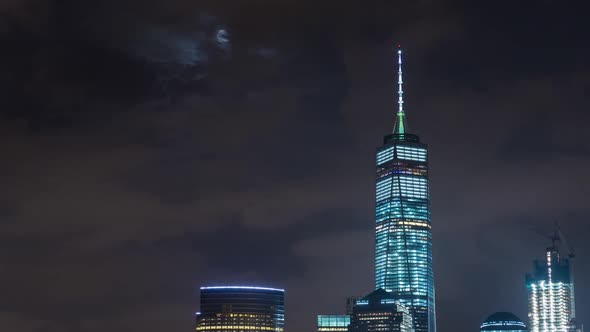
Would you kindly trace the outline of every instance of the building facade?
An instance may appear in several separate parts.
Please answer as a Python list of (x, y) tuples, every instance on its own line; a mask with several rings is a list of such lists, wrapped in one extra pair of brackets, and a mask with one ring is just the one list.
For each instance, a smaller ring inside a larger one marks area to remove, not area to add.
[(196, 331), (219, 332), (249, 332), (266, 331), (283, 332), (285, 315), (284, 308), (284, 290), (272, 288), (243, 286), (213, 286), (200, 288), (200, 311), (196, 315)]
[(317, 332), (347, 332), (350, 322), (350, 315), (317, 315)]
[(392, 293), (396, 300), (408, 308), (413, 317), (413, 325), (416, 332), (436, 332), (435, 309), (435, 296), (432, 251), (432, 241), (428, 169), (428, 153), (427, 146), (421, 142), (418, 136), (407, 132), (403, 102), (401, 59), (401, 50), (398, 50), (398, 95), (398, 109), (395, 126), (392, 134), (385, 136), (383, 145), (377, 150), (376, 161), (376, 248), (375, 259), (376, 267), (375, 278), (376, 289), (381, 288)]
[(353, 312), (350, 318), (350, 324), (347, 332), (377, 332), (381, 331), (392, 332), (413, 332), (412, 319), (409, 309), (395, 300), (390, 293), (382, 289), (378, 289), (361, 299), (357, 300), (353, 308)]
[(528, 332), (526, 325), (515, 315), (509, 312), (496, 312), (488, 317), (480, 326), (480, 332)]
[(559, 249), (559, 236), (553, 237), (553, 245), (547, 248), (545, 258), (534, 262), (534, 270), (532, 274), (527, 274), (526, 279), (526, 284), (528, 296), (528, 308), (529, 327), (531, 332), (571, 332), (581, 329), (576, 322), (575, 317), (574, 286), (573, 277), (569, 259), (561, 255)]
[(353, 310), (354, 304), (355, 306), (356, 301), (362, 298), (362, 296), (350, 296), (346, 298), (346, 302), (345, 313), (347, 315), (351, 315)]

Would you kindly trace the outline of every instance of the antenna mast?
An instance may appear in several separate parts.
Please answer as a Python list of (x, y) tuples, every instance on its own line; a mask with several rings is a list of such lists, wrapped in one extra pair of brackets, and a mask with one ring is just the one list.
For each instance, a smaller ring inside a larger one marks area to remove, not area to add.
[(405, 115), (403, 107), (404, 102), (403, 99), (403, 90), (402, 67), (402, 54), (401, 45), (399, 44), (397, 45), (398, 65), (398, 108), (395, 126), (394, 127), (394, 134), (405, 134)]

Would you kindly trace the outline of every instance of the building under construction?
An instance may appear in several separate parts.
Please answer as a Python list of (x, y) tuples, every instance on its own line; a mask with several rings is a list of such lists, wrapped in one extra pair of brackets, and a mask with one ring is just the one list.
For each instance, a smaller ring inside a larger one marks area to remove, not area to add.
[(569, 252), (566, 256), (560, 253), (560, 232), (558, 231), (552, 238), (552, 246), (547, 248), (545, 259), (534, 261), (534, 270), (532, 274), (527, 274), (526, 281), (529, 309), (529, 332), (583, 332), (582, 326), (576, 322), (575, 313), (574, 283), (573, 272), (573, 253)]

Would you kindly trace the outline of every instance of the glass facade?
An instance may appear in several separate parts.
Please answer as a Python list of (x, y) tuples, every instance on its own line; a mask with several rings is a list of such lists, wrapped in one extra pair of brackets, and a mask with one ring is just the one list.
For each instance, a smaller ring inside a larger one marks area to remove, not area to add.
[(568, 259), (561, 256), (554, 240), (554, 246), (547, 248), (545, 260), (535, 261), (534, 268), (534, 273), (526, 275), (526, 284), (528, 296), (529, 318), (529, 326), (531, 332), (556, 332), (577, 331), (577, 326), (575, 320), (573, 281), (571, 278), (570, 263)]
[(320, 332), (338, 331), (343, 332), (348, 332), (348, 327), (350, 323), (350, 315), (317, 315), (317, 331)]
[(244, 332), (267, 331), (284, 332), (284, 290), (271, 288), (242, 286), (215, 286), (213, 287), (201, 287), (200, 306), (201, 310), (196, 316), (196, 331), (221, 332)]
[(432, 239), (429, 201), (428, 156), (427, 146), (421, 143), (417, 135), (396, 133), (385, 137), (383, 146), (377, 150), (376, 161), (377, 166), (376, 193), (376, 288), (381, 288), (393, 294), (394, 298), (409, 309), (413, 317), (413, 324), (416, 332), (435, 332), (435, 302), (432, 254)]

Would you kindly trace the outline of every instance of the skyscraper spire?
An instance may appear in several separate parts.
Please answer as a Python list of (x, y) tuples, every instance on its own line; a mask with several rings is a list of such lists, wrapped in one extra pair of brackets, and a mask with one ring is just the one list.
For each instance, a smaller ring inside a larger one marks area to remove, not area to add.
[(405, 119), (405, 115), (403, 107), (403, 90), (402, 67), (402, 54), (401, 45), (399, 44), (397, 45), (398, 63), (398, 110), (394, 127), (393, 134), (404, 134), (406, 126)]

